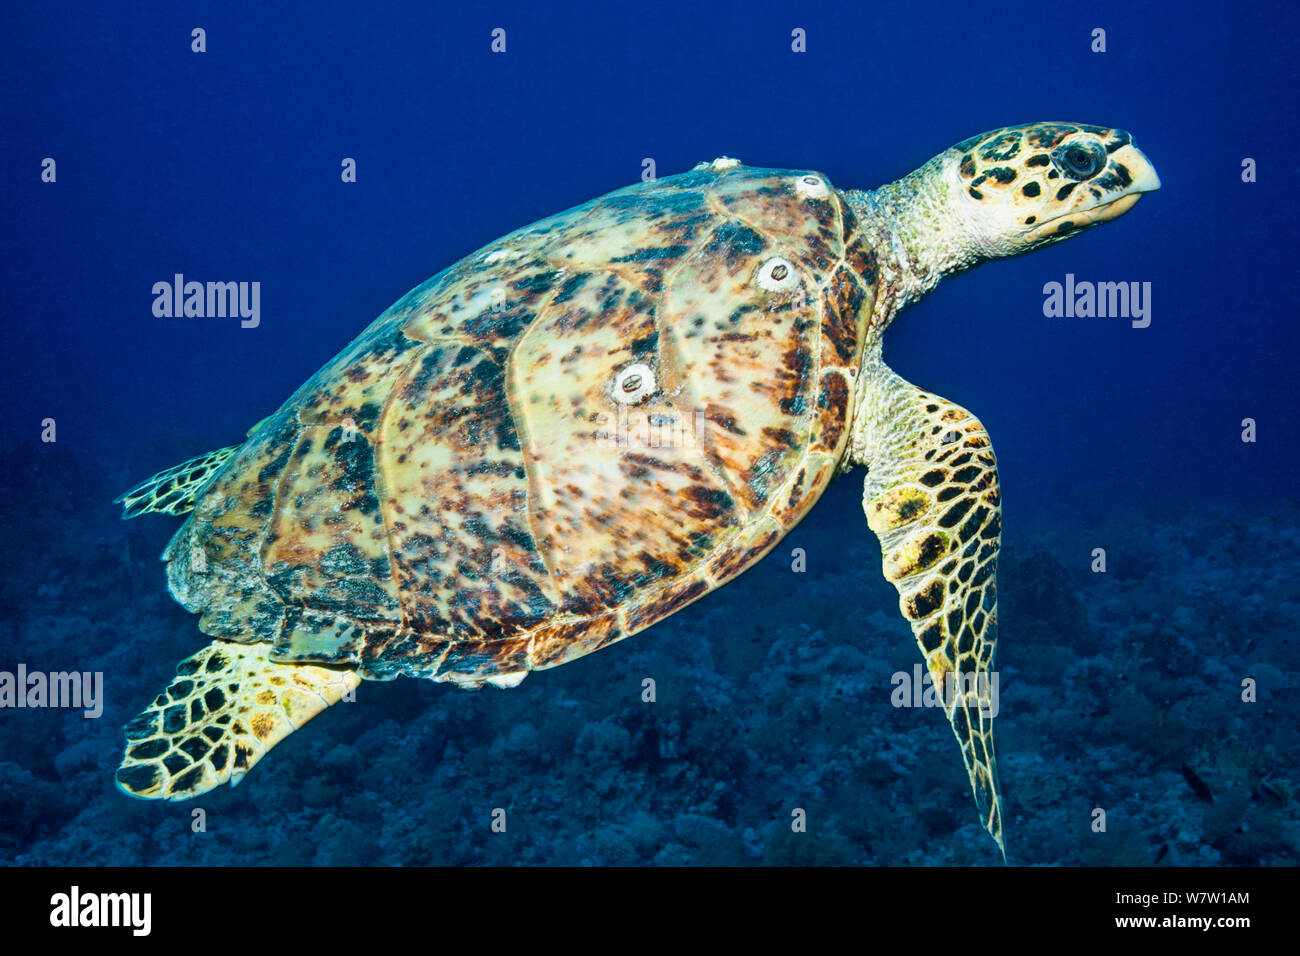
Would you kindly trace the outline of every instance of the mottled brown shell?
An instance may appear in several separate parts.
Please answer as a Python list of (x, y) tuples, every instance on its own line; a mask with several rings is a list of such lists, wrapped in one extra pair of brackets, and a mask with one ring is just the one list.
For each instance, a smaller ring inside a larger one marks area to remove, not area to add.
[(405, 674), (466, 683), (515, 683), (530, 669), (555, 666), (641, 630), (722, 584), (760, 558), (805, 514), (830, 480), (842, 455), (863, 330), (874, 302), (875, 260), (843, 199), (819, 173), (740, 168), (724, 163), (623, 189), (519, 230), (457, 263), (403, 297), (261, 425), (206, 490), (168, 550), (170, 587), (210, 634), (236, 641), (273, 641), (276, 660), (352, 663), (369, 679)]

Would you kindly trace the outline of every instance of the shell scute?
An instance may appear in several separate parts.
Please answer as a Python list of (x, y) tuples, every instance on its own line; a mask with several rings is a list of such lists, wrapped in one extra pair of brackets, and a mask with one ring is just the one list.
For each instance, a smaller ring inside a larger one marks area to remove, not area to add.
[(364, 434), (340, 426), (304, 428), (280, 486), (260, 558), (264, 578), (286, 605), (294, 605), (301, 594), (312, 594), (312, 606), (363, 620), (400, 620), (399, 603), (388, 558), (388, 535), (377, 497), (374, 449)]
[(528, 485), (514, 413), (507, 398), (505, 372), (493, 357), (480, 349), (465, 346), (432, 348), (395, 389), (386, 418), (378, 455), (384, 495), (382, 503), (392, 564), (406, 628), (453, 638), (496, 639), (542, 623), (555, 609), (554, 593), (532, 537), (527, 514)]

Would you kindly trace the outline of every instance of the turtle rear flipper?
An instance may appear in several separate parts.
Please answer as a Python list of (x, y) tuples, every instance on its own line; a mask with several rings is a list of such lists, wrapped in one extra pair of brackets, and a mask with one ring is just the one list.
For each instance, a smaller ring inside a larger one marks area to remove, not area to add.
[(360, 679), (355, 671), (343, 668), (270, 661), (270, 644), (240, 644), (219, 640), (181, 662), (169, 687), (124, 728), (127, 739), (126, 753), (116, 775), (117, 787), (129, 795), (149, 799), (181, 800), (197, 796), (228, 780), (234, 786), (270, 748), (331, 704), (336, 703), (358, 686)]
[(218, 449), (164, 470), (138, 484), (113, 501), (123, 504), (123, 518), (127, 519), (146, 513), (155, 512), (181, 516), (193, 510), (197, 494), (241, 446), (236, 445)]
[(877, 360), (863, 365), (865, 426), (855, 455), (869, 468), (862, 499), (868, 523), (881, 542), (884, 576), (899, 589), (901, 611), (909, 621), (961, 749), (982, 823), (1005, 855), (992, 726), (997, 711), (996, 684), (992, 671), (997, 637), (996, 566), (1000, 543), (1000, 487), (991, 443), (982, 424), (967, 410), (909, 384)]

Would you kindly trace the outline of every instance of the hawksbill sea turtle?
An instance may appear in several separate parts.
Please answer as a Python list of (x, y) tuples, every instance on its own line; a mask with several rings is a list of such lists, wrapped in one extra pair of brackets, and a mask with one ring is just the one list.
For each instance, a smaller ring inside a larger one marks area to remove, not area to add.
[(961, 748), (981, 822), (1005, 853), (989, 703), (997, 628), (995, 579), (1000, 537), (1000, 493), (994, 454), (983, 424), (963, 407), (904, 381), (882, 362), (881, 336), (898, 313), (950, 275), (990, 259), (1027, 252), (1120, 216), (1160, 180), (1126, 131), (1065, 122), (1002, 128), (961, 141), (900, 180), (868, 192), (836, 189), (821, 172), (750, 168), (725, 157), (683, 173), (621, 189), (521, 229), (464, 258), (401, 298), (239, 443), (170, 468), (122, 495), (125, 515), (192, 512), (163, 553), (170, 591), (214, 641), (181, 663), (171, 684), (129, 724), (117, 786), (137, 798), (186, 799), (242, 777), (277, 742), (366, 680), (411, 676), (471, 686), (516, 686), (529, 672), (568, 662), (649, 627), (752, 567), (806, 514), (835, 474), (865, 465), (864, 512)]

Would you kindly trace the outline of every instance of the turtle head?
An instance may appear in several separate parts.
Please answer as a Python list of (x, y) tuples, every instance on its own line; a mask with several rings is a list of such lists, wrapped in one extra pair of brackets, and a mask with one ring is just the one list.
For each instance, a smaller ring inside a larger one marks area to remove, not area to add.
[(1134, 206), (1142, 193), (1160, 188), (1155, 169), (1125, 131), (1094, 126), (1062, 123), (1036, 123), (995, 130), (963, 141), (942, 155), (942, 174), (948, 181), (960, 227), (983, 259), (1017, 254), (1069, 237), (1098, 224), (1115, 219)]
[(879, 253), (881, 284), (870, 326), (882, 331), (900, 310), (932, 290), (941, 279), (991, 259), (1019, 254), (1071, 236), (1124, 214), (1145, 193), (1161, 186), (1156, 172), (1125, 131), (1094, 126), (1060, 123), (1037, 123), (998, 129), (974, 136), (939, 154), (909, 175), (869, 192), (844, 192), (866, 238)]

